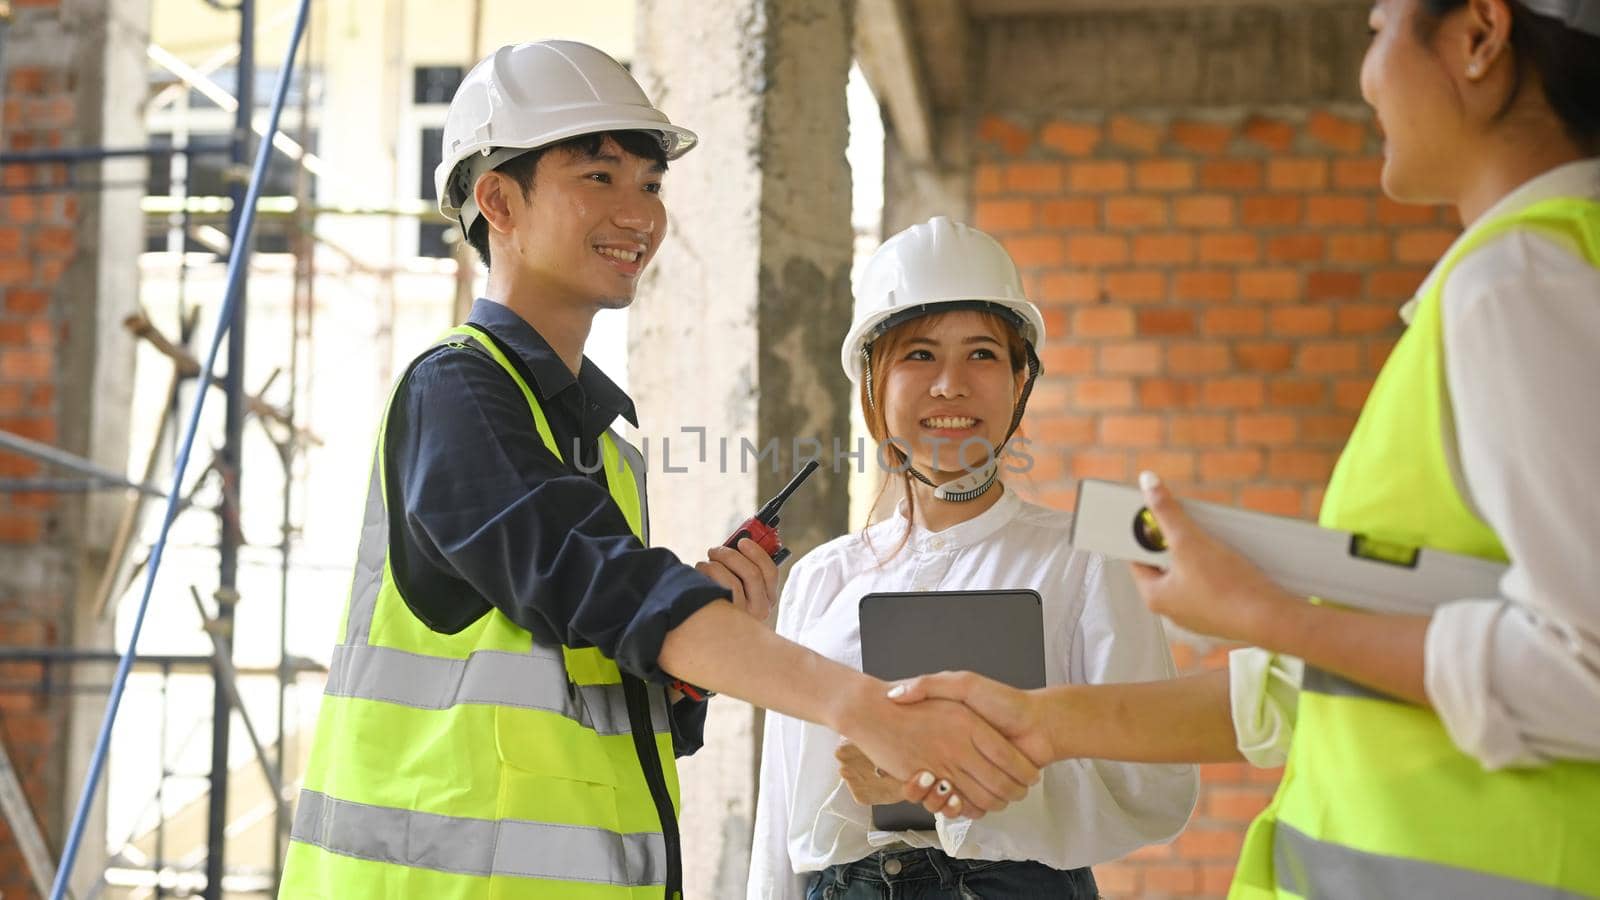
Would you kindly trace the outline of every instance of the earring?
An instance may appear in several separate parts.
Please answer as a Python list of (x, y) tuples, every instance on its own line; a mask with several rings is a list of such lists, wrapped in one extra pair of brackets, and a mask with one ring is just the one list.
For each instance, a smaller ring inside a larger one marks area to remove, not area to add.
[(1469, 78), (1477, 78), (1481, 73), (1481, 64), (1477, 61), (1473, 61), (1466, 67), (1466, 73)]

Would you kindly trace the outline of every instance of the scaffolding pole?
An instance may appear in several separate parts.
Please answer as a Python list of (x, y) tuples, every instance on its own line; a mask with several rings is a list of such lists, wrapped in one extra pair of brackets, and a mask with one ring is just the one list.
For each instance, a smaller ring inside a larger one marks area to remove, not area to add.
[[(222, 652), (231, 662), (230, 634), (240, 544), (238, 493), (245, 409), (243, 388), (246, 305), (243, 299), (245, 268), (254, 218), (253, 206), (258, 198), (271, 155), (270, 144), (264, 141), (246, 182), (233, 184), (230, 261), (221, 315), (201, 377), (209, 373), (225, 336), (229, 338), (225, 440), (219, 468), (223, 476), (222, 530), (218, 597)], [(178, 492), (176, 488), (168, 499), (161, 532), (154, 546), (144, 590), (132, 625), (127, 652), (120, 656), (108, 703), (50, 895), (53, 900), (63, 897), (80, 846), (107, 755), (111, 733), (153, 593), (156, 573), (177, 511)], [(229, 711), (220, 689), (213, 705), (214, 732), (205, 896), (210, 900), (221, 900), (223, 886)], [(244, 168), (251, 113), (254, 108), (254, 0), (240, 0), (239, 108), (230, 156), (236, 172)], [(275, 134), (310, 3), (300, 0), (295, 29), (277, 82), (266, 131), (268, 141)], [(202, 383), (191, 412), (171, 480), (180, 484), (198, 428), (207, 385)]]
[[(291, 674), (282, 661), (288, 658), (289, 597), (294, 528), (292, 521), (294, 469), (301, 448), (290, 440), (276, 445), (282, 470), (282, 495), (280, 529), (280, 577), (278, 653), (280, 664), (275, 711), (276, 715), (277, 750), (274, 759), (280, 793), (275, 811), (272, 864), (273, 890), (279, 890), (292, 827), (288, 798), (281, 795), (281, 786), (287, 783), (288, 740), (286, 726), (286, 705)], [(310, 203), (310, 173), (304, 165), (296, 170), (295, 192), (298, 216), (291, 246), (294, 260), (289, 337), (290, 354), (288, 395), (284, 406), (292, 422), (295, 415), (301, 384), (301, 322), (304, 315), (308, 342), (314, 309), (315, 257), (315, 212)], [(310, 101), (316, 28), (308, 25), (304, 41), (299, 144), (307, 147), (310, 142)]]
[[(105, 468), (85, 458), (69, 452), (4, 430), (0, 430), (0, 447), (5, 449), (59, 466), (88, 476), (88, 480), (100, 486), (129, 489), (160, 498), (167, 498), (167, 491), (150, 484), (135, 483), (119, 473)], [(25, 487), (20, 490), (48, 490), (42, 487)]]
[[(237, 601), (238, 550), (243, 542), (239, 506), (242, 473), (242, 433), (246, 408), (243, 387), (248, 314), (248, 279), (240, 279), (228, 333), (228, 363), (225, 379), (225, 438), (218, 462), (222, 477), (222, 501), (220, 511), (219, 572), (214, 638), (219, 677), (224, 658), (231, 664), (233, 620)], [(224, 873), (231, 709), (223, 690), (213, 692), (213, 734), (210, 805), (205, 900), (222, 900), (222, 878)], [(236, 108), (231, 159), (236, 171), (243, 172), (250, 161), (248, 138), (252, 129), (255, 71), (254, 0), (238, 0), (240, 28)], [(250, 233), (241, 234), (248, 184), (241, 178), (231, 185), (232, 210), (229, 222), (230, 247), (237, 255), (241, 236), (248, 242)], [(262, 154), (271, 154), (270, 145), (261, 147)], [(246, 242), (243, 255), (247, 260), (250, 247)], [(280, 77), (286, 80), (290, 73), (281, 72)]]

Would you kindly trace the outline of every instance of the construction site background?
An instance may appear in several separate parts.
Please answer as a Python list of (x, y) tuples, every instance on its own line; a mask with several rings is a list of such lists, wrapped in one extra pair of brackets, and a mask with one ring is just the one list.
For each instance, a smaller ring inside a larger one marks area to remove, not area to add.
[[(1070, 509), (1079, 478), (1129, 479), (1149, 467), (1190, 496), (1311, 518), (1336, 455), (1401, 325), (1396, 312), (1458, 229), (1443, 211), (1400, 206), (1381, 197), (1379, 138), (1355, 88), (1368, 5), (1350, 0), (1058, 0), (772, 0), (545, 3), (351, 0), (317, 4), (287, 105), (251, 264), (244, 392), (258, 397), (239, 466), (239, 566), (232, 660), (266, 766), (232, 716), (226, 821), (228, 897), (263, 896), (282, 842), (264, 770), (279, 765), (291, 801), (348, 583), (377, 420), (398, 368), (463, 310), (482, 280), (432, 208), (432, 162), (450, 93), (470, 62), (501, 43), (560, 36), (587, 41), (632, 64), (660, 106), (706, 140), (668, 176), (674, 236), (631, 313), (600, 316), (588, 352), (632, 388), (657, 439), (702, 422), (756, 442), (849, 422), (849, 398), (835, 358), (850, 263), (886, 235), (936, 212), (963, 218), (999, 237), (1017, 261), (1051, 332), (1024, 431), (1036, 464), (1017, 486), (1042, 502)], [(12, 0), (0, 32), (0, 432), (54, 447), (164, 491), (177, 418), (198, 389), (184, 362), (213, 327), (223, 279), (239, 14), (204, 0)], [(0, 739), (51, 854), (59, 854), (112, 676), (107, 654), (126, 645), (126, 604), (159, 522), (159, 504), (98, 485), (15, 447), (0, 449)], [(80, 895), (135, 898), (198, 892), (205, 880), (214, 680), (206, 619), (217, 611), (222, 392), (212, 396), (173, 538), (114, 738), (109, 776), (73, 884)], [(736, 701), (716, 699), (707, 752), (683, 764), (688, 895), (726, 897), (743, 891), (760, 719)], [(1095, 870), (1107, 897), (1223, 896), (1246, 824), (1267, 801), (1280, 773), (1238, 765), (1204, 766), (1202, 799), (1184, 835)], [(657, 539), (689, 556), (745, 515), (779, 475), (695, 473), (651, 482)], [(797, 550), (863, 522), (877, 485), (864, 475), (818, 483), (816, 506), (792, 509)], [(255, 105), (265, 108), (294, 10), (286, 0), (255, 3)], [(681, 364), (724, 318), (747, 357), (695, 378)], [(0, 820), (0, 895), (36, 895), (16, 834)], [(1221, 664), (1223, 648), (1174, 642), (1185, 670)], [(813, 366), (780, 368), (791, 348)], [(27, 157), (83, 150), (83, 159)]]

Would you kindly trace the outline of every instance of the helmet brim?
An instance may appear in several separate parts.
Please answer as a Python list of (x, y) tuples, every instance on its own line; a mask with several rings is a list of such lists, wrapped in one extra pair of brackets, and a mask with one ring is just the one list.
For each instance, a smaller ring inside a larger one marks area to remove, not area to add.
[(663, 120), (641, 116), (637, 118), (624, 118), (588, 123), (542, 135), (538, 139), (519, 142), (515, 141), (494, 144), (492, 148), (475, 149), (440, 163), (434, 174), (439, 211), (448, 219), (457, 220), (462, 207), (451, 202), (448, 189), (449, 180), (456, 168), (478, 153), (488, 150), (508, 149), (526, 151), (536, 150), (589, 134), (623, 131), (645, 131), (660, 135), (666, 158), (670, 161), (677, 160), (694, 148), (699, 142), (698, 134), (690, 130)]
[(889, 330), (907, 321), (931, 315), (968, 309), (997, 309), (1010, 314), (1024, 341), (1036, 349), (1043, 341), (1045, 334), (1043, 319), (1035, 305), (1027, 300), (1014, 297), (977, 297), (963, 296), (929, 300), (907, 307), (884, 309), (855, 323), (841, 348), (841, 363), (850, 382), (859, 384), (862, 377), (862, 351)]

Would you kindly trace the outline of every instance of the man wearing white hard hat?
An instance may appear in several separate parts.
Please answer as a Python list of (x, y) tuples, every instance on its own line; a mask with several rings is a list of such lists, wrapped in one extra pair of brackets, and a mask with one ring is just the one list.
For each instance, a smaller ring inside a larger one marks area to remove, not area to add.
[(682, 893), (675, 756), (699, 747), (705, 705), (667, 686), (696, 684), (827, 725), (857, 741), (898, 778), (955, 781), (980, 813), (1019, 798), (1039, 774), (1030, 761), (974, 714), (955, 703), (905, 710), (886, 699), (887, 686), (780, 639), (762, 624), (775, 595), (776, 565), (755, 542), (714, 549), (694, 568), (649, 544), (643, 458), (609, 427), (619, 415), (637, 424), (631, 400), (581, 353), (596, 311), (627, 306), (667, 230), (661, 187), (668, 164), (695, 146), (695, 134), (668, 121), (616, 60), (582, 43), (550, 41), (503, 47), (473, 68), (452, 100), (437, 179), (440, 204), (489, 268), (488, 288), (467, 319), (412, 361), (389, 400), (375, 458), (353, 587), (329, 676), (281, 888), (284, 897), (577, 898), (676, 898)]

